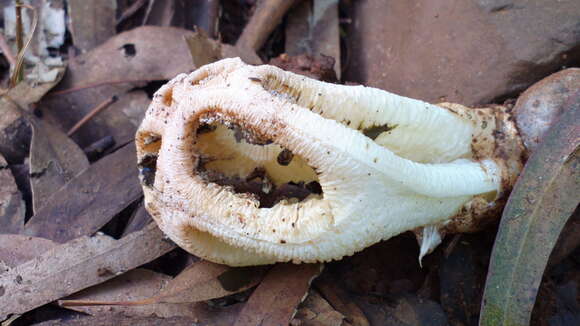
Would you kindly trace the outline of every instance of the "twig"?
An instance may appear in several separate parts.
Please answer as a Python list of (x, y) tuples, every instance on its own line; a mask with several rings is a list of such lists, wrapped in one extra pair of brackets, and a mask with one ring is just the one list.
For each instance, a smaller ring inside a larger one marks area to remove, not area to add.
[(113, 103), (117, 101), (117, 96), (112, 96), (112, 97), (100, 103), (71, 128), (67, 133), (68, 136), (71, 136), (73, 134), (87, 122), (100, 112), (104, 110), (106, 108)]
[[(15, 30), (16, 36), (16, 40), (17, 50), (19, 54), (22, 52), (23, 46), (23, 36), (22, 13), (22, 0), (16, 0), (15, 10), (16, 14), (16, 32)], [(11, 86), (14, 87), (17, 83), (23, 79), (23, 72), (17, 70), (17, 65), (14, 66), (13, 76), (11, 79)]]
[(127, 19), (133, 15), (144, 5), (147, 0), (137, 0), (122, 13), (121, 17), (117, 20), (116, 24), (117, 26)]
[(3, 33), (0, 33), (0, 48), (2, 51), (6, 59), (13, 68), (16, 64), (16, 60), (12, 51), (5, 38)]
[(152, 10), (152, 8), (155, 2), (155, 0), (149, 0), (148, 6), (142, 22), (142, 26), (143, 24), (144, 26), (149, 18), (150, 14)]
[(53, 92), (49, 93), (48, 96), (52, 96), (63, 95), (91, 88), (109, 85), (128, 83), (150, 82), (159, 80), (161, 79), (128, 79), (126, 80), (113, 80), (100, 82), (92, 83), (85, 85), (80, 86)]
[(256, 51), (262, 47), (270, 34), (281, 21), (285, 14), (295, 2), (295, 0), (270, 0), (268, 1), (259, 1), (256, 9), (249, 22), (248, 22), (236, 44), (237, 47), (246, 48)]

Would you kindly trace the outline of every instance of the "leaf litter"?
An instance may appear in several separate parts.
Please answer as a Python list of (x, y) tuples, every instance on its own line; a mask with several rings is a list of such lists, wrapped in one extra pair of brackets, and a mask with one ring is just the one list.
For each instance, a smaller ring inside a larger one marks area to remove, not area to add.
[[(280, 264), (267, 268), (232, 268), (203, 261), (179, 251), (159, 231), (140, 202), (141, 194), (135, 168), (133, 136), (159, 83), (221, 58), (239, 56), (251, 63), (270, 62), (291, 71), (333, 81), (349, 63), (349, 50), (340, 38), (348, 37), (351, 21), (348, 1), (312, 0), (290, 7), (285, 1), (224, 3), (208, 0), (193, 6), (176, 1), (98, 1), (85, 6), (84, 1), (35, 0), (30, 2), (39, 15), (38, 30), (24, 59), (25, 80), (2, 92), (0, 103), (0, 152), (6, 159), (0, 162), (0, 319), (19, 324), (21, 314), (29, 318), (39, 307), (52, 302), (102, 302), (131, 303), (120, 305), (50, 307), (58, 312), (59, 320), (31, 317), (39, 325), (84, 325), (105, 324), (128, 325), (236, 325), (370, 325), (391, 322), (407, 326), (420, 322), (457, 324), (456, 320), (477, 320), (478, 299), (460, 298), (484, 286), (477, 276), (455, 288), (454, 283), (466, 273), (484, 273), (491, 242), (471, 242), (474, 252), (463, 250), (463, 242), (449, 246), (448, 256), (436, 251), (425, 259), (422, 272), (418, 266), (398, 266), (399, 253), (416, 257), (415, 247), (392, 240), (369, 249), (379, 253), (362, 259), (328, 263), (321, 277), (311, 284), (323, 265)], [(561, 239), (563, 246), (552, 263), (559, 272), (574, 263), (578, 241), (573, 241), (575, 224), (569, 224)], [(559, 298), (579, 286), (573, 277), (564, 277), (566, 283), (551, 280), (558, 291), (540, 291), (540, 297)], [(556, 180), (561, 193), (570, 193), (572, 174)], [(550, 234), (548, 250), (556, 239), (568, 209)], [(555, 303), (542, 321), (558, 310), (554, 318), (563, 318), (561, 303)], [(25, 35), (30, 27), (32, 11), (24, 10)], [(81, 126), (69, 138), (65, 133), (81, 121)], [(15, 17), (6, 20), (9, 29), (15, 31)], [(88, 114), (115, 96), (117, 101)], [(71, 317), (71, 309), (91, 315)], [(12, 47), (14, 34), (8, 30), (7, 43)], [(522, 275), (534, 268), (517, 265)], [(98, 20), (88, 20), (93, 11), (101, 13)], [(32, 197), (25, 197), (28, 182), (32, 189)], [(4, 15), (14, 13), (14, 8), (4, 7)], [(516, 309), (529, 309), (532, 299)], [(208, 32), (193, 29), (194, 25), (206, 28)], [(69, 27), (71, 39), (63, 38)], [(529, 235), (546, 233), (534, 229)], [(466, 259), (474, 265), (460, 266)], [(120, 226), (112, 232), (111, 224)], [(574, 275), (573, 267), (566, 275)], [(68, 28), (64, 22), (71, 17)]]

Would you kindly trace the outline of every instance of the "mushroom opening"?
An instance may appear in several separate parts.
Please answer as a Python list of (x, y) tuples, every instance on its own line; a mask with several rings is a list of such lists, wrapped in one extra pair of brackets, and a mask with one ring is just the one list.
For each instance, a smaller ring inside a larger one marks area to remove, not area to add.
[(149, 132), (141, 132), (137, 134), (136, 140), (138, 144), (138, 147), (143, 153), (138, 163), (139, 177), (142, 185), (149, 187), (153, 187), (155, 180), (155, 176), (157, 168), (157, 162), (158, 154), (160, 150), (162, 141), (161, 140), (161, 136), (157, 134)]
[(217, 184), (226, 187), (235, 193), (253, 198), (259, 202), (258, 208), (270, 208), (281, 202), (288, 204), (300, 202), (311, 196), (322, 198), (323, 192), (316, 171), (300, 156), (268, 139), (262, 137), (238, 124), (213, 118), (209, 119), (202, 118), (196, 131), (196, 138), (193, 144), (193, 151), (197, 159), (194, 173), (202, 178), (205, 182)]

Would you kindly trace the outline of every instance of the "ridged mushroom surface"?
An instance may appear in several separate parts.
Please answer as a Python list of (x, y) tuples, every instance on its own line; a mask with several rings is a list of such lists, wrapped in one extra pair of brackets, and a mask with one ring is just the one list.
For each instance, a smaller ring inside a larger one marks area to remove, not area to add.
[(521, 144), (504, 108), (471, 109), (455, 104), (434, 105), (368, 87), (327, 84), (269, 66), (249, 66), (237, 59), (225, 59), (203, 67), (188, 75), (183, 74), (176, 77), (157, 92), (136, 137), (139, 165), (147, 209), (164, 232), (182, 248), (205, 259), (234, 266), (254, 265), (288, 261), (297, 263), (335, 260), (354, 253), (377, 242), (407, 231), (425, 227), (440, 229), (454, 224), (463, 232), (476, 229), (504, 192), (509, 189), (521, 167)]

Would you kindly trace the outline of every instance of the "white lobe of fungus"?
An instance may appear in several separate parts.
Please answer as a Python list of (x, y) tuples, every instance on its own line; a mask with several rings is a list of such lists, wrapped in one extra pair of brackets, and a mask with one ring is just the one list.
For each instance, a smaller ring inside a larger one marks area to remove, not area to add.
[(225, 59), (202, 67), (189, 75), (180, 74), (157, 92), (136, 137), (139, 164), (147, 209), (164, 232), (177, 244), (191, 253), (211, 261), (236, 266), (266, 264), (289, 261), (297, 263), (336, 260), (403, 232), (428, 227), (420, 257), (436, 246), (439, 228), (451, 232), (469, 232), (480, 228), (489, 217), (489, 212), (500, 206), (497, 202), (511, 186), (521, 167), (521, 144), (505, 108), (471, 109), (455, 104), (433, 105), (364, 86), (347, 86), (324, 83), (268, 66), (249, 66), (237, 59)]

